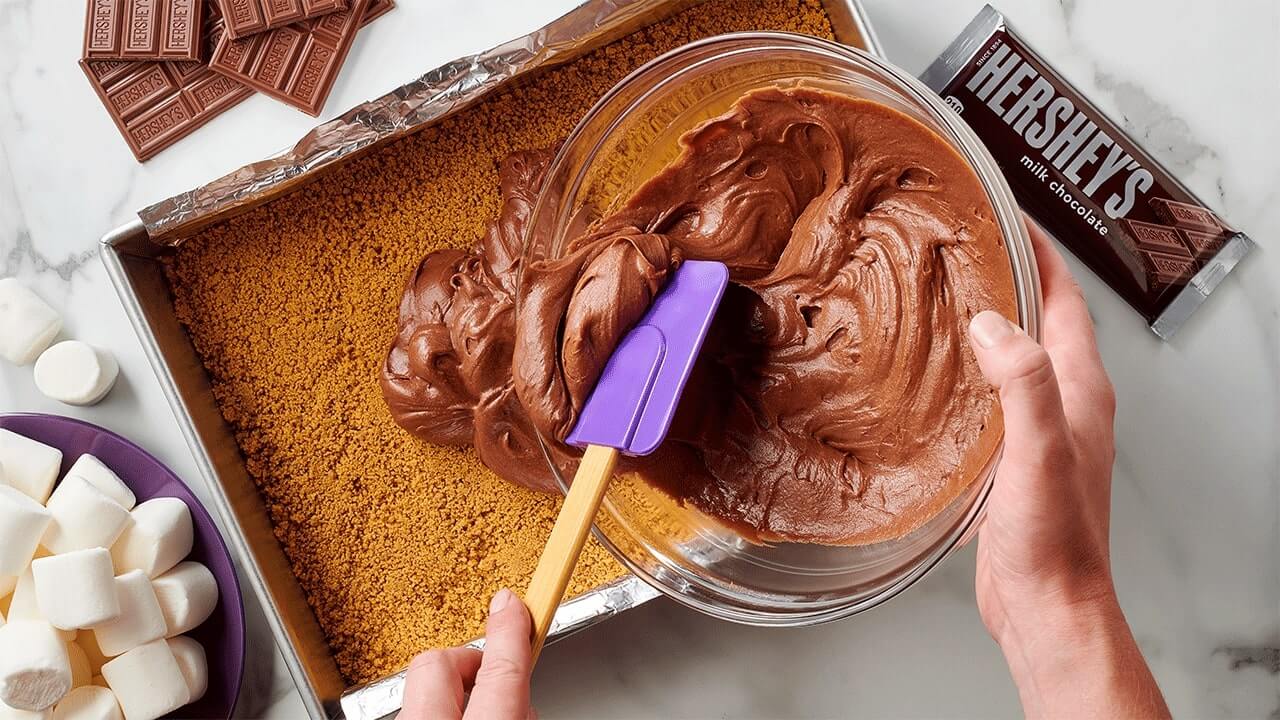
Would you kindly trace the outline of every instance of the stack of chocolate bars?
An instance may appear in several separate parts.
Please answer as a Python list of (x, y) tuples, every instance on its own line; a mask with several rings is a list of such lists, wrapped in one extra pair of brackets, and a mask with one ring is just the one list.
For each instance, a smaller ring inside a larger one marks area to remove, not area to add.
[(360, 27), (394, 8), (394, 0), (88, 0), (83, 53), (80, 65), (137, 158), (143, 162), (257, 91), (262, 92), (314, 116), (318, 116)]

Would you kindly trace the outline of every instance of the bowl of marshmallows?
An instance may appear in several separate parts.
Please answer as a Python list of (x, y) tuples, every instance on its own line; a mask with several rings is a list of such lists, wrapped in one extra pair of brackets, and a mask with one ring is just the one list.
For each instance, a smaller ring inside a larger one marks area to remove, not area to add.
[(51, 415), (0, 415), (0, 720), (155, 720), (162, 717), (229, 718), (238, 694), (244, 657), (243, 607), (234, 568), (215, 524), (191, 491), (165, 466), (125, 438), (85, 422)]

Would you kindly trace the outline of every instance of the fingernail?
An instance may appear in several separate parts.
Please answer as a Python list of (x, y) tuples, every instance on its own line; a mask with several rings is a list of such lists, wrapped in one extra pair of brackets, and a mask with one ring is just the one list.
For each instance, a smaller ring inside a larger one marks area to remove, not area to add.
[(489, 608), (490, 614), (495, 614), (501, 611), (507, 607), (515, 597), (514, 593), (504, 587), (496, 593), (492, 599)]
[(970, 335), (975, 342), (983, 348), (991, 348), (1013, 333), (1012, 325), (1004, 316), (994, 311), (988, 310), (980, 313), (971, 320), (969, 327)]

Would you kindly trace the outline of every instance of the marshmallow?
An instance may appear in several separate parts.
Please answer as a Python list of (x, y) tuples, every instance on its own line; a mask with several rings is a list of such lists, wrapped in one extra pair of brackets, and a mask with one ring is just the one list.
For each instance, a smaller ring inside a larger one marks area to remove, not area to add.
[(190, 631), (205, 621), (212, 613), (218, 601), (218, 589), (216, 580), (207, 566), (191, 561), (184, 561), (152, 581), (152, 585), (166, 622), (166, 637), (172, 637)]
[(28, 365), (50, 344), (62, 327), (62, 320), (57, 312), (31, 290), (14, 278), (0, 279), (0, 356), (17, 365)]
[(194, 536), (190, 511), (181, 499), (169, 497), (160, 497), (141, 503), (132, 510), (133, 524), (123, 533), (110, 550), (118, 573), (139, 569), (154, 578), (172, 568), (192, 551)]
[(87, 453), (81, 455), (66, 473), (67, 478), (74, 476), (83, 478), (99, 490), (106, 494), (127, 510), (132, 510), (136, 504), (136, 499), (134, 494), (124, 482), (109, 468), (96, 457)]
[(92, 675), (99, 675), (101, 667), (108, 659), (101, 651), (97, 644), (96, 638), (94, 632), (85, 632), (78, 635), (75, 643), (85, 655)]
[(118, 363), (109, 351), (75, 340), (67, 340), (56, 344), (43, 351), (35, 362), (34, 379), (37, 388), (47, 397), (71, 405), (95, 405), (110, 391), (118, 376)]
[(107, 688), (89, 685), (75, 689), (65, 698), (56, 705), (51, 720), (122, 720), (122, 713), (113, 693)]
[(117, 594), (113, 568), (109, 552), (101, 547), (82, 549), (33, 561), (31, 568), (34, 580), (36, 597), (40, 611), (51, 624), (60, 629), (91, 628), (116, 618), (122, 613)]
[(110, 689), (104, 677), (100, 674), (93, 676), (91, 681), (91, 685), (105, 688)]
[(29, 566), (18, 579), (11, 597), (9, 607), (6, 616), (10, 622), (22, 619), (38, 620), (43, 619), (40, 614), (34, 590), (34, 579)]
[(19, 576), (31, 561), (39, 544), (51, 521), (51, 513), (36, 501), (19, 490), (5, 485), (0, 485), (0, 576)]
[(186, 636), (180, 636), (166, 640), (176, 659), (188, 686), (190, 697), (189, 702), (194, 703), (201, 699), (207, 690), (209, 677), (206, 653), (202, 645), (195, 640)]
[(0, 462), (4, 467), (4, 483), (18, 489), (39, 503), (45, 504), (57, 479), (63, 454), (57, 449), (5, 429), (0, 429)]
[(66, 645), (72, 678), (72, 690), (90, 684), (92, 673), (86, 654), (75, 642)]
[(11, 708), (0, 701), (0, 720), (52, 720), (53, 716), (51, 710), (47, 709), (43, 711), (35, 712)]
[(149, 579), (142, 571), (134, 570), (115, 578), (116, 593), (119, 604), (119, 615), (114, 619), (97, 626), (93, 630), (98, 647), (105, 656), (114, 657), (145, 643), (164, 637), (166, 628), (164, 618)]
[(32, 620), (13, 621), (0, 629), (0, 702), (17, 709), (39, 711), (50, 707), (71, 690), (72, 675), (65, 643), (59, 639), (53, 628), (45, 622)]
[(0, 575), (0, 598), (4, 598), (11, 594), (17, 585), (18, 575)]
[[(39, 605), (32, 571), (29, 566), (24, 574), (20, 576), (10, 601), (10, 606), (6, 617), (10, 623), (19, 620), (35, 620), (48, 622)], [(77, 629), (60, 629), (55, 627), (54, 630), (63, 642), (72, 642), (77, 636)]]
[(154, 720), (187, 704), (190, 698), (190, 692), (177, 660), (165, 640), (156, 640), (135, 648), (107, 663), (102, 669), (103, 675), (122, 708), (126, 720)]
[(130, 511), (82, 477), (68, 475), (53, 492), (46, 506), (53, 518), (40, 543), (56, 555), (89, 548), (110, 548), (131, 521)]

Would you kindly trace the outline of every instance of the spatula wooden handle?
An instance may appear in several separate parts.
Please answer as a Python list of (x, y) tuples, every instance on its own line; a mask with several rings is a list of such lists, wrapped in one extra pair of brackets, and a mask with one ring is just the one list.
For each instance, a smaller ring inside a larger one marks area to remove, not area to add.
[(585, 452), (524, 597), (532, 616), (533, 626), (532, 650), (535, 663), (546, 639), (552, 620), (566, 589), (618, 459), (618, 450), (610, 447), (590, 445)]

